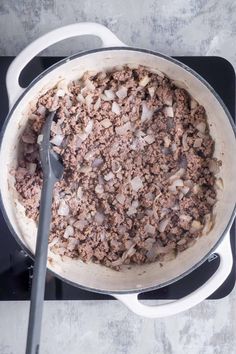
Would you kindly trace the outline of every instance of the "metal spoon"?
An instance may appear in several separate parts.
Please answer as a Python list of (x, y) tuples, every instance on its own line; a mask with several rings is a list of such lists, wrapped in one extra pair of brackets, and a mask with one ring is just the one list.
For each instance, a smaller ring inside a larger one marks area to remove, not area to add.
[(54, 183), (62, 177), (63, 171), (63, 166), (57, 154), (51, 149), (50, 136), (50, 131), (52, 122), (55, 116), (56, 112), (50, 112), (42, 129), (42, 139), (39, 143), (39, 149), (40, 157), (43, 173), (43, 184), (40, 203), (39, 222), (38, 227), (33, 278), (31, 294), (30, 312), (29, 317), (27, 340), (26, 350), (26, 354), (39, 354), (39, 349), (43, 306), (45, 287), (45, 281), (47, 264), (48, 242), (51, 218), (51, 208)]

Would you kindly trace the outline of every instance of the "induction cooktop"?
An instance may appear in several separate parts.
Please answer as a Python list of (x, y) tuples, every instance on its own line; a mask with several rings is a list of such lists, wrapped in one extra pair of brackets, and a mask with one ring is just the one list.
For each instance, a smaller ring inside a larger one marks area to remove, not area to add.
[[(29, 256), (21, 249), (10, 232), (0, 211), (0, 300), (30, 300), (30, 295), (33, 270), (33, 262)], [(235, 73), (231, 64), (223, 58), (217, 57), (175, 57), (180, 61), (192, 68), (207, 80), (220, 96), (229, 110), (235, 120)], [(178, 281), (170, 285), (154, 291), (144, 293), (140, 295), (140, 299), (178, 299), (192, 292), (206, 282), (215, 271), (219, 265), (219, 255), (213, 254), (208, 260), (190, 274)], [(60, 280), (48, 273), (46, 281), (45, 300), (89, 300), (114, 299), (109, 296), (86, 291), (72, 286)], [(27, 66), (23, 71), (20, 78), (20, 83), (22, 87), (26, 87), (34, 78), (51, 65), (62, 59), (61, 57), (35, 57)], [(235, 284), (236, 270), (236, 243), (235, 239), (236, 229), (234, 223), (231, 229), (230, 236), (234, 262), (232, 270), (225, 282), (208, 299), (218, 299), (227, 296), (232, 290)], [(14, 57), (1, 57), (0, 58), (0, 129), (8, 112), (8, 102), (5, 84), (5, 78), (7, 69)]]

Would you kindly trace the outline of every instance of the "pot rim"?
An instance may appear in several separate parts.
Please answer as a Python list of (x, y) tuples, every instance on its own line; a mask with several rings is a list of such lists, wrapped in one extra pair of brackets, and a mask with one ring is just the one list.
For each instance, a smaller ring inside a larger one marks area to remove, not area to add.
[[(102, 52), (120, 50), (140, 52), (160, 57), (173, 63), (185, 70), (189, 72), (204, 84), (215, 97), (223, 109), (230, 123), (235, 136), (236, 136), (236, 127), (232, 117), (223, 101), (210, 84), (200, 75), (197, 72), (178, 60), (155, 51), (134, 47), (128, 47), (119, 46), (115, 47), (99, 48), (81, 52), (74, 54), (59, 61), (48, 68), (38, 75), (28, 86), (17, 99), (8, 113), (0, 133), (0, 153), (6, 128), (16, 108), (22, 99), (34, 85), (50, 72), (56, 68), (68, 62), (83, 56), (98, 52)], [(147, 288), (112, 291), (88, 287), (71, 281), (67, 279), (48, 268), (47, 269), (52, 275), (65, 282), (70, 285), (80, 288), (83, 290), (97, 293), (110, 295), (113, 294), (126, 294), (148, 292), (167, 286), (185, 277), (205, 262), (208, 258), (217, 248), (227, 233), (233, 223), (236, 212), (236, 200), (235, 203), (234, 208), (224, 231), (212, 248), (202, 259), (189, 269), (175, 278), (155, 286), (155, 285)], [(5, 210), (0, 186), (0, 206), (4, 219), (12, 235), (21, 248), (29, 255), (32, 260), (34, 260), (34, 255), (22, 242), (17, 235), (12, 226)], [(228, 62), (231, 66), (233, 68), (232, 64)]]

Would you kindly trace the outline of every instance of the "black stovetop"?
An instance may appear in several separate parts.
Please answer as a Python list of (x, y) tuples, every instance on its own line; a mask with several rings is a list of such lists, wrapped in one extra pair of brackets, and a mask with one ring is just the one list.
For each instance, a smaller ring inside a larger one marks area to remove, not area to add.
[[(33, 262), (20, 248), (8, 229), (0, 211), (0, 300), (28, 300), (30, 296)], [(232, 116), (235, 117), (235, 73), (233, 68), (229, 62), (222, 58), (216, 57), (177, 57), (177, 59), (189, 66), (205, 78), (213, 87), (221, 97), (228, 108)], [(157, 290), (143, 294), (140, 297), (144, 299), (177, 299), (182, 297), (193, 291), (203, 284), (215, 271), (219, 264), (219, 259), (218, 255), (214, 255), (189, 275), (177, 282)], [(71, 286), (49, 274), (48, 273), (46, 283), (45, 300), (66, 300), (111, 299), (111, 297), (100, 294), (85, 291)], [(30, 83), (32, 79), (48, 67), (62, 58), (54, 57), (37, 57), (26, 67), (21, 76), (20, 80), (23, 87)], [(8, 111), (8, 103), (5, 85), (5, 79), (7, 68), (14, 57), (0, 57), (0, 129)], [(234, 265), (229, 276), (222, 286), (209, 298), (211, 299), (219, 299), (229, 294), (232, 290), (235, 283), (236, 270), (235, 223), (231, 230), (231, 244), (234, 257)]]

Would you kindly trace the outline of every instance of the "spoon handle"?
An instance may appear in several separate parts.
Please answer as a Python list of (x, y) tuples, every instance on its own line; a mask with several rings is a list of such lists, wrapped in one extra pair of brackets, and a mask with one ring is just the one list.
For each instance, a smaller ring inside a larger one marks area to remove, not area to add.
[(33, 271), (33, 278), (31, 294), (30, 311), (29, 318), (26, 350), (26, 354), (39, 354), (39, 348), (41, 329), (42, 316), (45, 287), (45, 281), (47, 265), (48, 240), (50, 229), (53, 188), (55, 181), (54, 175), (50, 175), (50, 178), (43, 178), (43, 184), (40, 205), (39, 221), (36, 246), (34, 270)]

